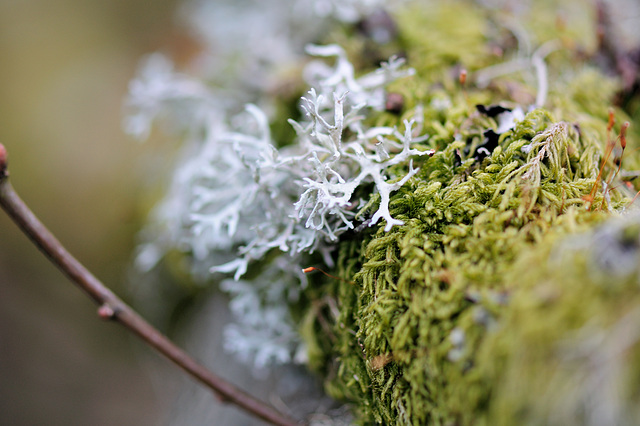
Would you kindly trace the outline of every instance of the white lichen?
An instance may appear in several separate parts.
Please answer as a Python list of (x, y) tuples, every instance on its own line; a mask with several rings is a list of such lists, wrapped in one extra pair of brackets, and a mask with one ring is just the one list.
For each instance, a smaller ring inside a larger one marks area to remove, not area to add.
[[(194, 276), (208, 280), (211, 273), (224, 276), (220, 288), (231, 296), (230, 306), (238, 321), (226, 331), (226, 347), (261, 367), (271, 363), (285, 363), (300, 355), (300, 340), (287, 308), (287, 302), (295, 301), (307, 281), (301, 272), (304, 254), (320, 252), (327, 266), (332, 266), (331, 252), (340, 234), (356, 227), (356, 212), (377, 193), (380, 202), (364, 224), (371, 226), (384, 219), (386, 231), (403, 222), (392, 217), (389, 210), (390, 195), (414, 176), (413, 158), (430, 155), (433, 151), (417, 149), (414, 144), (425, 141), (419, 107), (414, 120), (404, 122), (404, 129), (366, 126), (364, 120), (369, 112), (384, 109), (385, 86), (399, 78), (412, 75), (414, 70), (404, 67), (404, 60), (393, 57), (374, 72), (358, 77), (344, 50), (338, 45), (307, 45), (307, 53), (323, 59), (309, 62), (303, 74), (311, 89), (301, 100), (302, 120), (289, 120), (296, 133), (295, 141), (275, 141), (271, 135), (269, 114), (256, 104), (249, 104), (238, 115), (238, 100), (269, 90), (267, 65), (255, 74), (259, 82), (232, 99), (219, 86), (202, 83), (203, 79), (176, 72), (164, 56), (152, 55), (130, 88), (126, 129), (137, 138), (147, 137), (155, 121), (174, 123), (172, 128), (185, 138), (185, 148), (168, 194), (155, 210), (153, 223), (143, 232), (146, 240), (140, 247), (136, 263), (141, 270), (149, 270), (170, 250), (177, 249), (189, 255)], [(295, 61), (295, 46), (287, 45), (276, 57), (284, 61)], [(250, 48), (244, 53), (257, 64), (265, 64)], [(247, 279), (247, 272), (255, 264), (261, 269), (255, 278)], [(235, 47), (227, 47), (222, 57), (232, 57)], [(236, 49), (246, 48), (250, 40), (241, 39)], [(335, 58), (334, 66), (328, 66), (325, 58)], [(262, 37), (269, 37), (269, 27), (263, 28)], [(216, 66), (208, 70), (215, 76)]]
[[(241, 208), (243, 216), (257, 210), (263, 215), (261, 220), (251, 217), (252, 226), (242, 228), (255, 230), (252, 238), (245, 240), (239, 251), (240, 257), (226, 264), (213, 266), (212, 272), (234, 272), (237, 280), (245, 273), (250, 262), (261, 258), (272, 249), (290, 253), (313, 252), (320, 247), (327, 250), (327, 243), (334, 242), (343, 231), (354, 228), (355, 207), (362, 201), (354, 198), (354, 192), (365, 184), (373, 183), (381, 198), (380, 206), (371, 219), (371, 226), (381, 219), (387, 220), (387, 230), (401, 222), (391, 217), (388, 208), (389, 196), (417, 172), (411, 165), (406, 175), (391, 183), (385, 175), (387, 168), (407, 161), (413, 156), (429, 155), (433, 152), (410, 148), (410, 144), (425, 140), (413, 134), (411, 122), (405, 122), (405, 132), (400, 134), (397, 129), (385, 127), (364, 129), (362, 122), (370, 103), (376, 105), (379, 90), (395, 78), (409, 74), (399, 70), (397, 63), (383, 65), (382, 71), (357, 79), (353, 78), (353, 68), (344, 58), (336, 63), (333, 73), (325, 73), (321, 86), (323, 93), (318, 94), (314, 88), (302, 100), (302, 107), (307, 119), (300, 122), (289, 120), (297, 134), (297, 143), (280, 149), (271, 139), (266, 115), (255, 106), (251, 105), (246, 108), (253, 123), (237, 120), (244, 132), (230, 132), (219, 136), (218, 143), (232, 146), (246, 168), (239, 173), (253, 176), (253, 182), (243, 182), (243, 190), (251, 194)], [(201, 214), (197, 212), (190, 217), (198, 222), (198, 229), (203, 227), (202, 222), (220, 223), (215, 213)], [(337, 94), (335, 89), (348, 85), (358, 91)], [(348, 128), (354, 134), (351, 140), (343, 142), (343, 131)], [(207, 185), (200, 192), (217, 192), (216, 186)], [(342, 52), (338, 46), (330, 46), (323, 52)], [(246, 129), (257, 128), (257, 134), (249, 134)], [(333, 98), (332, 104), (325, 101), (329, 95)], [(223, 191), (234, 192), (227, 185)], [(387, 150), (397, 151), (392, 157)], [(226, 209), (230, 203), (222, 202)]]

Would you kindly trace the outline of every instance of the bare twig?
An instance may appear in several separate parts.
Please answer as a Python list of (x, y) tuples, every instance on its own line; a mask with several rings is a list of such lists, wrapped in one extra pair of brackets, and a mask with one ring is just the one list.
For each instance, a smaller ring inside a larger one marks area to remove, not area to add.
[(8, 180), (7, 159), (6, 149), (0, 143), (0, 205), (20, 228), (49, 259), (99, 305), (98, 314), (102, 319), (112, 319), (120, 323), (215, 393), (222, 401), (234, 404), (251, 414), (273, 424), (280, 425), (297, 425), (296, 421), (285, 416), (265, 403), (249, 395), (235, 386), (209, 371), (152, 326), (106, 287), (63, 247), (59, 241), (52, 235), (18, 196)]

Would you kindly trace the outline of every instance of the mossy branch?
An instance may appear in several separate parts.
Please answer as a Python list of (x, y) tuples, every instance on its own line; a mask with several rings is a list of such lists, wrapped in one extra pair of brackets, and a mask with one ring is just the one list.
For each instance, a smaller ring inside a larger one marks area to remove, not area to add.
[(156, 329), (111, 291), (64, 248), (61, 244), (19, 197), (8, 180), (7, 152), (4, 146), (0, 143), (0, 205), (18, 226), (46, 256), (72, 281), (99, 305), (98, 314), (102, 319), (115, 320), (212, 391), (221, 401), (230, 403), (259, 418), (276, 425), (297, 425), (296, 421), (280, 413), (265, 403), (255, 398), (208, 370)]

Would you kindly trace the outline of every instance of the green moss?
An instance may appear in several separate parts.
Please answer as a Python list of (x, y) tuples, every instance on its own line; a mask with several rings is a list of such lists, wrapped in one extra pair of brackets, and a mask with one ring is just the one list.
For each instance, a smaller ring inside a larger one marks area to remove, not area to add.
[[(485, 131), (498, 128), (495, 120), (474, 110), (475, 103), (512, 105), (524, 91), (535, 97), (535, 88), (516, 75), (484, 88), (458, 84), (459, 65), (473, 71), (509, 60), (508, 45), (502, 58), (492, 53), (491, 46), (504, 47), (506, 36), (483, 11), (467, 3), (451, 2), (427, 10), (410, 9), (397, 15), (401, 33), (398, 43), (417, 72), (416, 78), (397, 82), (389, 89), (405, 95), (405, 112), (399, 117), (384, 112), (371, 118), (371, 124), (390, 125), (416, 116), (423, 121), (422, 132), (431, 136), (424, 146), (438, 150), (431, 158), (419, 160), (420, 172), (391, 198), (390, 215), (405, 222), (385, 233), (384, 225), (345, 235), (340, 243), (335, 272), (346, 281), (321, 278), (306, 292), (311, 303), (301, 331), (311, 346), (311, 365), (323, 373), (329, 394), (352, 402), (362, 424), (579, 424), (594, 420), (588, 404), (592, 395), (580, 386), (600, 377), (588, 370), (592, 358), (579, 351), (591, 338), (614, 339), (607, 334), (640, 315), (637, 267), (622, 278), (603, 272), (599, 278), (593, 276), (591, 261), (585, 253), (595, 239), (566, 255), (558, 255), (558, 242), (597, 226), (628, 204), (635, 191), (620, 182), (605, 190), (597, 178), (607, 142), (607, 116), (618, 83), (583, 64), (568, 50), (549, 61), (549, 74), (553, 77), (547, 109), (534, 109), (511, 130), (499, 135), (498, 146), (484, 157), (476, 150), (485, 140)], [(626, 417), (639, 414), (631, 401), (638, 401), (640, 385), (639, 350), (634, 340), (633, 350), (621, 353), (593, 350), (595, 357), (617, 356), (614, 386)], [(545, 22), (543, 42), (553, 37), (548, 8), (537, 18)], [(639, 229), (635, 225), (627, 232), (631, 247), (636, 251)], [(610, 159), (602, 179), (611, 179), (617, 167)], [(625, 168), (637, 166), (638, 156), (632, 153), (625, 158)], [(568, 46), (572, 29), (561, 29), (560, 35)], [(361, 215), (378, 203), (375, 195)], [(589, 45), (588, 36), (572, 45)], [(400, 177), (408, 166), (403, 165), (394, 171)], [(616, 117), (625, 119), (624, 111), (616, 111)]]
[[(336, 379), (342, 382), (342, 387), (360, 389), (365, 376), (367, 390), (358, 402), (364, 417), (382, 423), (393, 422), (403, 415), (411, 425), (429, 421), (437, 423), (464, 419), (467, 412), (452, 382), (468, 380), (467, 370), (473, 366), (475, 353), (490, 323), (498, 320), (502, 312), (501, 302), (509, 283), (504, 277), (519, 254), (538, 244), (550, 228), (573, 227), (580, 221), (596, 221), (603, 214), (588, 212), (581, 197), (588, 195), (595, 182), (597, 155), (589, 162), (572, 161), (570, 152), (584, 152), (593, 147), (578, 137), (564, 124), (549, 125), (548, 114), (536, 109), (521, 123), (481, 165), (471, 159), (456, 167), (456, 152), (462, 148), (463, 143), (453, 143), (423, 164), (419, 177), (392, 197), (390, 214), (406, 222), (387, 233), (381, 228), (370, 238), (361, 256), (362, 267), (353, 277), (358, 294), (351, 306), (342, 306), (353, 315), (354, 327), (346, 331), (339, 327), (334, 333), (347, 333), (351, 343), (348, 353), (340, 353), (341, 363)], [(547, 160), (558, 161), (547, 165), (534, 162), (543, 145), (524, 156), (520, 148), (527, 143), (550, 140)], [(389, 357), (389, 363), (377, 369), (371, 366), (381, 356)], [(547, 125), (546, 133), (536, 133)]]
[(637, 215), (613, 218), (595, 230), (567, 239), (562, 239), (554, 232), (532, 251), (521, 257), (508, 274), (512, 292), (509, 304), (503, 309), (500, 327), (489, 334), (477, 357), (477, 378), (491, 393), (491, 402), (486, 411), (480, 413), (487, 424), (635, 424), (639, 418), (638, 397), (640, 367), (637, 361), (640, 355), (640, 298), (638, 272), (640, 229)]

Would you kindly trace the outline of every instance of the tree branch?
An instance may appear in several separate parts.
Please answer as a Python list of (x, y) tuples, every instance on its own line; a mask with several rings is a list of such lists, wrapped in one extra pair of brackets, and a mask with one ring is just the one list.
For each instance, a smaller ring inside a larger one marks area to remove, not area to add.
[(273, 424), (280, 425), (297, 425), (296, 421), (285, 416), (265, 403), (255, 398), (208, 370), (151, 325), (105, 286), (62, 246), (60, 242), (53, 236), (19, 197), (8, 180), (7, 155), (5, 147), (0, 143), (0, 205), (19, 227), (46, 256), (71, 280), (94, 300), (99, 305), (98, 314), (102, 319), (112, 319), (120, 323), (201, 383), (213, 391), (216, 396), (223, 401), (234, 404), (251, 414)]

